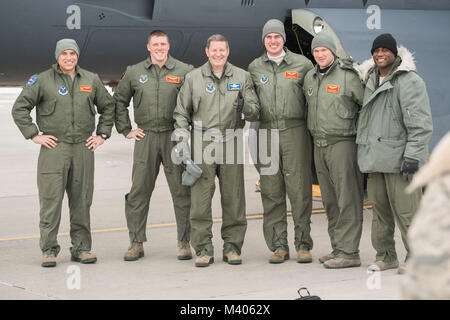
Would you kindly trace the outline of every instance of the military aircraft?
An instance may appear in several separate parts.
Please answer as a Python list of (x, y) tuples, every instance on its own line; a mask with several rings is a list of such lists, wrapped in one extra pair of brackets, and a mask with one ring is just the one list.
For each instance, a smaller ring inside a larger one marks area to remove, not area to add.
[(312, 60), (310, 45), (313, 37), (319, 32), (326, 32), (332, 35), (338, 45), (338, 56), (352, 56), (358, 63), (370, 58), (371, 43), (377, 35), (387, 32), (392, 33), (399, 43), (415, 53), (418, 72), (426, 81), (431, 102), (434, 126), (431, 148), (450, 129), (450, 110), (445, 102), (450, 100), (447, 79), (450, 69), (443, 60), (448, 57), (450, 39), (447, 35), (450, 25), (450, 2), (446, 0), (340, 0), (280, 0), (276, 1), (262, 0), (126, 0), (39, 0), (3, 0), (0, 4), (0, 86), (22, 86), (30, 76), (48, 68), (54, 61), (54, 50), (56, 41), (62, 38), (74, 38), (81, 48), (80, 65), (99, 74), (105, 83), (114, 84), (119, 80), (127, 65), (137, 63), (148, 55), (145, 46), (149, 32), (156, 29), (162, 29), (168, 33), (171, 44), (171, 55), (196, 66), (201, 65), (205, 60), (204, 48), (207, 38), (214, 33), (224, 34), (229, 40), (231, 51), (229, 60), (234, 64), (246, 68), (251, 61), (264, 51), (261, 35), (262, 26), (270, 17), (284, 21), (287, 35), (286, 46), (292, 51), (303, 54)]

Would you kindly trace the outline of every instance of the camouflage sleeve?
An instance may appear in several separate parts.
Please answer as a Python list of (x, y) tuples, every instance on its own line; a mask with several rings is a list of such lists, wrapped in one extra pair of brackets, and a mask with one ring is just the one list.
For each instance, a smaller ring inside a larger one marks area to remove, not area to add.
[[(18, 127), (21, 132), (26, 139), (31, 139), (35, 136), (39, 134), (38, 127), (34, 124), (30, 115), (33, 108), (39, 103), (41, 98), (40, 93), (40, 84), (37, 76), (33, 76), (28, 82), (16, 100), (13, 106), (12, 111), (12, 116), (15, 123)], [(35, 77), (33, 81), (31, 80)]]
[(412, 222), (408, 232), (408, 240), (411, 250), (411, 255), (407, 262), (407, 270), (406, 277), (402, 283), (402, 289), (403, 297), (407, 299), (450, 299), (450, 287), (448, 284), (450, 277), (450, 245), (448, 240), (450, 232), (450, 217), (448, 209), (450, 206), (450, 174), (446, 174), (429, 184), (421, 202), (420, 207)]
[(424, 82), (418, 75), (413, 72), (408, 72), (403, 78), (398, 80), (399, 86), (399, 100), (403, 115), (403, 121), (407, 131), (407, 141), (404, 156), (413, 159), (420, 161), (420, 166), (422, 166), (428, 157), (428, 145), (433, 129), (431, 111), (426, 87)]
[(255, 91), (254, 86), (250, 73), (246, 72), (246, 76), (244, 96), (244, 102), (243, 113), (245, 117), (245, 120), (250, 121), (258, 121), (259, 119), (260, 107), (259, 100), (257, 96)]
[(121, 80), (119, 82), (114, 94), (115, 108), (115, 125), (118, 132), (123, 134), (125, 138), (132, 129), (132, 126), (128, 110), (131, 98), (133, 96), (134, 92), (132, 88), (131, 83), (129, 76), (129, 69), (128, 67)]
[(115, 107), (114, 100), (105, 87), (98, 75), (97, 75), (95, 80), (96, 92), (94, 99), (94, 104), (97, 106), (97, 110), (100, 115), (97, 127), (96, 133), (97, 135), (106, 134), (107, 136), (111, 136), (111, 133), (114, 122)]

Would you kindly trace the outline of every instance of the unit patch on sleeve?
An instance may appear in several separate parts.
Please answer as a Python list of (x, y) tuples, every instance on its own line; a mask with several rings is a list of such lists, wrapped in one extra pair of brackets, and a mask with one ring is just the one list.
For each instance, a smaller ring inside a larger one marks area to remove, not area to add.
[(166, 82), (169, 83), (180, 83), (180, 78), (176, 76), (166, 76)]
[(288, 71), (286, 72), (285, 73), (285, 78), (290, 79), (298, 79), (298, 72), (292, 72)]
[(80, 92), (92, 92), (92, 87), (88, 85), (80, 85)]
[(37, 79), (37, 75), (32, 75), (29, 79), (26, 84), (27, 87), (33, 85), (36, 81)]
[(339, 93), (340, 89), (340, 87), (336, 85), (332, 85), (328, 84), (327, 87), (327, 92), (334, 93)]

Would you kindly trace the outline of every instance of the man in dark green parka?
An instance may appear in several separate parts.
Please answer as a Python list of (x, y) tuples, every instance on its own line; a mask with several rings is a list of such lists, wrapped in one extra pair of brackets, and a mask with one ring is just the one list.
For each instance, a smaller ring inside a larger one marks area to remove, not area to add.
[[(64, 193), (67, 192), (70, 210), (70, 232), (72, 243), (71, 254), (72, 260), (84, 263), (96, 263), (97, 257), (90, 252), (92, 243), (90, 231), (90, 208), (93, 196), (94, 180), (94, 152), (110, 135), (114, 120), (114, 101), (97, 75), (81, 68), (77, 65), (80, 51), (75, 41), (71, 39), (62, 39), (56, 44), (55, 57), (57, 61), (50, 69), (30, 78), (13, 106), (12, 115), (16, 124), (26, 139), (30, 139), (41, 146), (38, 162), (37, 177), (40, 205), (40, 246), (43, 253), (42, 267), (56, 267), (56, 257), (61, 249), (56, 240), (61, 216), (61, 209)], [(36, 106), (37, 127), (32, 121), (29, 113)], [(97, 110), (100, 115), (95, 137), (91, 135), (95, 128), (95, 117)]]
[(343, 268), (360, 266), (359, 245), (362, 229), (363, 191), (362, 175), (357, 164), (356, 126), (357, 116), (363, 99), (364, 87), (350, 61), (346, 59), (341, 60), (336, 55), (336, 45), (331, 37), (323, 32), (313, 38), (311, 47), (317, 64), (316, 68), (308, 72), (304, 81), (304, 91), (308, 106), (308, 127), (314, 139), (314, 158), (323, 201), (328, 220), (328, 230), (331, 242), (332, 252), (318, 260), (327, 268)]

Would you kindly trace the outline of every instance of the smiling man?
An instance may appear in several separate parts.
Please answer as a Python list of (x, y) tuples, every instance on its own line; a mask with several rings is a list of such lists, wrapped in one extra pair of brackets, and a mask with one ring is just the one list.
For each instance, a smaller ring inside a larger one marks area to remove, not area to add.
[[(212, 242), (212, 200), (215, 188), (215, 176), (219, 178), (223, 221), (221, 231), (223, 242), (223, 261), (233, 265), (241, 264), (241, 252), (247, 225), (245, 206), (244, 168), (237, 155), (243, 139), (241, 132), (246, 120), (257, 121), (259, 113), (259, 105), (249, 73), (227, 62), (230, 50), (225, 36), (215, 34), (208, 39), (205, 50), (208, 60), (204, 65), (188, 74), (178, 96), (174, 117), (177, 136), (188, 139), (190, 128), (194, 161), (202, 170), (202, 176), (191, 187), (191, 240), (197, 256), (195, 267), (206, 267), (214, 262), (214, 250)], [(217, 152), (212, 159), (202, 156), (212, 147), (225, 152)], [(202, 157), (197, 156), (199, 150)]]
[(323, 32), (314, 37), (311, 46), (314, 58), (317, 63), (316, 68), (309, 71), (304, 80), (304, 92), (308, 105), (308, 116), (307, 123), (314, 140), (314, 159), (323, 202), (328, 220), (328, 231), (331, 243), (332, 252), (318, 259), (327, 268), (340, 268), (357, 267), (361, 265), (359, 254), (359, 245), (362, 232), (363, 194), (363, 186), (362, 175), (357, 164), (356, 125), (357, 115), (363, 100), (364, 87), (350, 61), (346, 59), (339, 59), (336, 54), (336, 45), (330, 36)]
[[(13, 106), (12, 113), (15, 122), (24, 136), (41, 146), (38, 163), (37, 179), (40, 204), (40, 246), (43, 253), (42, 267), (56, 267), (56, 257), (61, 249), (56, 240), (61, 216), (61, 209), (64, 193), (67, 192), (70, 210), (70, 230), (72, 245), (71, 252), (72, 260), (84, 263), (96, 263), (97, 257), (91, 253), (90, 210), (93, 196), (94, 180), (94, 152), (110, 136), (114, 118), (114, 101), (97, 75), (78, 67), (78, 60), (80, 51), (75, 41), (71, 39), (63, 39), (57, 42), (55, 53), (57, 63), (50, 69), (30, 78)], [(95, 104), (100, 115), (95, 137), (91, 135), (95, 128)], [(30, 112), (36, 106), (37, 127), (32, 121)]]
[[(125, 196), (125, 213), (129, 231), (130, 245), (124, 256), (124, 261), (135, 261), (144, 256), (143, 242), (147, 241), (146, 236), (146, 225), (151, 197), (160, 168), (162, 163), (173, 201), (177, 227), (177, 259), (182, 260), (191, 260), (189, 215), (190, 205), (190, 195), (189, 188), (181, 184), (181, 169), (171, 161), (172, 142), (171, 137), (174, 127), (173, 112), (176, 105), (176, 98), (185, 76), (193, 67), (171, 57), (169, 53), (170, 46), (169, 39), (166, 33), (160, 30), (153, 30), (148, 37), (147, 49), (150, 55), (147, 59), (135, 65), (128, 67), (117, 87), (114, 97), (116, 104), (116, 129), (127, 138), (134, 141), (134, 150), (131, 192)], [(133, 98), (134, 120), (137, 124), (137, 128), (133, 130), (128, 110), (131, 98)]]
[(399, 267), (395, 246), (394, 238), (395, 222), (398, 225), (407, 254), (406, 259), (408, 259), (410, 252), (407, 240), (407, 233), (413, 217), (418, 208), (421, 197), (421, 189), (406, 195), (405, 190), (415, 172), (424, 165), (428, 157), (428, 145), (432, 132), (432, 120), (428, 95), (424, 81), (418, 76), (412, 54), (404, 47), (397, 48), (397, 43), (391, 34), (382, 34), (374, 40), (371, 52), (373, 58), (360, 65), (361, 77), (366, 83), (363, 105), (359, 116), (357, 132), (358, 156), (358, 164), (362, 172), (368, 173), (367, 191), (369, 200), (373, 205), (372, 236), (372, 244), (376, 251), (376, 262), (368, 268), (377, 271)]
[(269, 150), (268, 154), (279, 153), (279, 166), (274, 174), (264, 174), (264, 168), (268, 166), (260, 163), (261, 173), (261, 196), (264, 209), (264, 218), (263, 227), (265, 240), (269, 248), (273, 252), (269, 259), (269, 263), (281, 263), (290, 258), (287, 237), (286, 192), (291, 203), (294, 223), (295, 241), (298, 263), (308, 263), (313, 261), (310, 252), (314, 243), (310, 236), (310, 222), (312, 207), (311, 147), (310, 138), (306, 126), (306, 106), (302, 88), (305, 74), (314, 67), (311, 62), (303, 56), (290, 52), (284, 45), (286, 38), (283, 22), (272, 18), (263, 27), (262, 38), (266, 51), (262, 56), (256, 59), (250, 64), (248, 69), (252, 77), (261, 105), (260, 126), (258, 131), (267, 130), (267, 146), (271, 146), (273, 130), (279, 133), (279, 143), (274, 150)]

